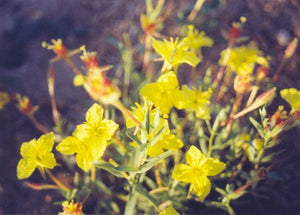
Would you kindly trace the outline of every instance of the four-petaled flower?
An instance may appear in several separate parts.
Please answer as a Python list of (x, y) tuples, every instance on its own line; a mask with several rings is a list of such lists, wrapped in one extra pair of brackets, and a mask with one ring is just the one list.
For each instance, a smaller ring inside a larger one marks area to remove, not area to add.
[(180, 164), (176, 166), (172, 175), (172, 178), (186, 183), (191, 183), (192, 189), (198, 197), (203, 200), (209, 194), (211, 189), (211, 185), (210, 181), (207, 176), (214, 176), (222, 172), (225, 168), (225, 164), (217, 159), (205, 156), (201, 152), (197, 147), (191, 146), (189, 150), (188, 150), (186, 154), (186, 158), (188, 165), (184, 164)]
[(38, 140), (34, 139), (28, 142), (24, 142), (21, 146), (20, 153), (22, 155), (22, 159), (19, 162), (17, 166), (17, 175), (18, 179), (24, 179), (30, 177), (36, 168), (40, 171), (43, 176), (45, 175), (44, 172), (44, 168), (46, 168), (53, 169), (56, 165), (56, 161), (53, 153), (51, 152), (55, 141), (55, 136), (52, 132), (41, 136)]
[(76, 130), (73, 132), (72, 136), (68, 137), (63, 140), (57, 145), (56, 149), (63, 154), (69, 155), (77, 153), (76, 160), (79, 167), (85, 171), (89, 171), (92, 166), (93, 161), (101, 158), (107, 146), (107, 142), (112, 136), (118, 128), (118, 124), (110, 120), (103, 119), (103, 109), (99, 104), (95, 103), (86, 113), (86, 122), (77, 126)]
[(168, 72), (160, 76), (156, 83), (152, 83), (148, 84), (141, 89), (140, 94), (146, 98), (146, 99), (155, 104), (155, 106), (159, 108), (160, 112), (165, 115), (167, 115), (172, 107), (173, 106), (174, 106), (179, 109), (183, 109), (185, 104), (183, 92), (179, 90), (178, 81), (176, 75), (174, 72)]
[(181, 64), (185, 63), (190, 65), (194, 68), (200, 61), (200, 59), (199, 59), (194, 51), (190, 51), (186, 45), (184, 45), (183, 40), (179, 41), (178, 37), (174, 40), (171, 36), (170, 41), (167, 40), (161, 41), (152, 38), (152, 45), (154, 49), (157, 53), (163, 57), (164, 61), (164, 63), (162, 69), (163, 72), (168, 71), (170, 71), (173, 67), (175, 72), (176, 71), (179, 64)]
[(287, 101), (290, 105), (292, 109), (291, 108), (291, 113), (295, 112), (296, 111), (300, 108), (300, 91), (294, 88), (290, 88), (288, 89), (284, 89), (280, 91), (281, 97)]
[(207, 91), (202, 91), (201, 87), (200, 86), (198, 92), (194, 87), (191, 89), (190, 89), (185, 85), (183, 85), (182, 88), (182, 92), (184, 93), (186, 100), (186, 105), (185, 109), (190, 112), (195, 111), (196, 115), (197, 118), (207, 120), (205, 119), (210, 119), (210, 113), (209, 106), (210, 102), (209, 100), (211, 96), (212, 92), (211, 88)]
[[(254, 43), (250, 43), (246, 46), (243, 46), (235, 48), (232, 49), (229, 56), (227, 63), (228, 67), (233, 71), (234, 71), (239, 75), (248, 75), (252, 74), (252, 73), (256, 63), (257, 64), (267, 67), (269, 66), (267, 59), (262, 56), (262, 53), (257, 47)], [(223, 50), (221, 53), (221, 58), (219, 62), (219, 64), (223, 64), (225, 62), (223, 58), (227, 58), (228, 50)]]
[(185, 46), (196, 53), (200, 60), (202, 60), (201, 46), (202, 47), (211, 47), (213, 44), (213, 40), (209, 37), (205, 36), (205, 32), (200, 32), (196, 29), (194, 29), (194, 25), (188, 25), (188, 30), (187, 34), (185, 38), (183, 38), (183, 42), (184, 46)]

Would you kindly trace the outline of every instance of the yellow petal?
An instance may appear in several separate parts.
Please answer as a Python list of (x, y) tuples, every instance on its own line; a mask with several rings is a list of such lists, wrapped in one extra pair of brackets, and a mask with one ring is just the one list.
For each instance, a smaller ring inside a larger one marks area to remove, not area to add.
[(154, 38), (152, 38), (152, 46), (155, 51), (160, 55), (165, 58), (169, 55), (168, 51), (169, 52), (167, 45), (164, 42), (157, 40)]
[(169, 72), (165, 73), (158, 78), (157, 83), (159, 83), (162, 89), (167, 90), (165, 91), (176, 89), (174, 88), (178, 88), (178, 82), (177, 77), (175, 73), (171, 71), (172, 72)]
[(191, 167), (191, 166), (184, 164), (178, 164), (175, 168), (173, 173), (172, 176), (173, 179), (187, 183), (191, 183), (193, 179), (194, 172), (194, 168)]
[(217, 159), (213, 158), (207, 158), (204, 163), (203, 163), (201, 167), (202, 173), (203, 175), (208, 176), (214, 176), (220, 173), (225, 169), (226, 165), (222, 162)]
[(300, 107), (300, 91), (294, 88), (290, 88), (288, 89), (284, 89), (280, 91), (281, 97), (287, 101), (290, 105), (292, 109), (292, 112), (298, 110)]
[(53, 153), (48, 153), (44, 155), (43, 156), (41, 160), (42, 161), (37, 162), (37, 163), (39, 166), (48, 168), (53, 169), (55, 167), (56, 163), (56, 161)]
[(203, 176), (204, 177), (198, 177), (197, 180), (196, 180), (191, 183), (193, 186), (193, 192), (202, 200), (204, 200), (208, 194), (209, 194), (211, 189), (211, 185), (210, 181), (207, 177)]
[(101, 124), (101, 127), (99, 127), (99, 131), (101, 128), (102, 137), (107, 140), (109, 140), (113, 135), (118, 128), (120, 126), (111, 120), (103, 120)]
[(37, 150), (35, 149), (36, 143), (36, 139), (32, 139), (32, 140), (28, 142), (24, 142), (21, 146), (20, 151), (20, 155), (21, 153), (22, 157), (35, 157), (36, 153)]
[(161, 212), (160, 211), (159, 215), (181, 215), (171, 206), (169, 206), (169, 207), (165, 209)]
[(160, 144), (164, 149), (169, 150), (177, 150), (182, 147), (183, 147), (184, 144), (183, 143), (176, 135), (172, 134), (166, 134), (168, 135), (164, 135), (162, 139)]
[(80, 145), (80, 142), (78, 138), (71, 136), (69, 137), (68, 137), (63, 140), (56, 146), (56, 150), (62, 153), (62, 154), (69, 155), (76, 153), (81, 149), (79, 149)]
[(86, 151), (82, 151), (76, 155), (76, 161), (79, 167), (85, 171), (86, 172), (88, 172), (92, 166), (93, 159), (91, 155), (89, 154), (88, 150)]
[(99, 104), (95, 103), (89, 108), (89, 109), (86, 114), (86, 123), (90, 125), (92, 127), (98, 127), (100, 124), (102, 120), (103, 113), (103, 109)]
[(200, 166), (201, 166), (204, 161), (205, 163), (206, 158), (201, 152), (198, 148), (192, 145), (188, 151), (187, 151), (186, 155), (186, 159), (189, 165), (195, 167), (200, 168)]
[(41, 136), (37, 141), (36, 144), (36, 148), (41, 151), (39, 152), (40, 154), (42, 150), (44, 153), (49, 152), (51, 152), (55, 141), (55, 136), (53, 132), (50, 133), (46, 134)]
[(17, 177), (19, 180), (27, 178), (31, 176), (31, 175), (34, 171), (37, 166), (34, 160), (28, 159), (21, 159), (18, 164), (17, 167)]

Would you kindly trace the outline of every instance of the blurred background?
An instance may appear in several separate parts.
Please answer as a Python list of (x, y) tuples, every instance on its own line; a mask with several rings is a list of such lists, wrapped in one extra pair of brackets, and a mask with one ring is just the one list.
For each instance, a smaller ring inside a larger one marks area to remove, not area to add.
[[(118, 49), (111, 41), (123, 41), (122, 35), (127, 32), (133, 45), (138, 44), (143, 35), (139, 19), (141, 13), (145, 12), (144, 0), (0, 0), (0, 90), (13, 94), (20, 93), (29, 97), (33, 105), (39, 105), (39, 110), (36, 116), (47, 128), (51, 129), (53, 125), (50, 102), (47, 87), (47, 76), (48, 62), (55, 54), (41, 47), (42, 40), (49, 42), (53, 38), (62, 38), (66, 46), (70, 49), (76, 49), (85, 43), (87, 50), (97, 51), (100, 65), (113, 65), (114, 67), (107, 75), (113, 77), (120, 64), (120, 55)], [(300, 37), (300, 0), (207, 0), (193, 23), (201, 31), (205, 31), (208, 36), (214, 39), (214, 47), (204, 51), (204, 60), (201, 64), (199, 70), (204, 71), (209, 65), (218, 63), (220, 51), (226, 48), (226, 42), (221, 33), (229, 29), (233, 21), (239, 21), (240, 15), (247, 18), (242, 34), (257, 42), (260, 49), (268, 56), (272, 56), (270, 75), (274, 74), (279, 65), (286, 47), (294, 37)], [(34, 191), (24, 186), (23, 181), (19, 181), (16, 176), (16, 167), (20, 157), (19, 151), (21, 143), (37, 138), (41, 135), (27, 117), (18, 112), (14, 104), (10, 102), (0, 113), (0, 214), (54, 214), (61, 210), (61, 206), (51, 204), (61, 198), (55, 191)], [(299, 130), (292, 130), (282, 138), (284, 151), (274, 164), (274, 177), (264, 185), (264, 190), (261, 196), (247, 195), (235, 205), (237, 214), (300, 214), (300, 139)], [(55, 64), (56, 80), (56, 97), (59, 111), (71, 126), (81, 122), (84, 118), (84, 111), (90, 102), (89, 97), (82, 88), (73, 87), (73, 73), (64, 63), (59, 62)], [(166, 19), (162, 34), (168, 36), (176, 36), (180, 34), (181, 27), (194, 5), (195, 0), (174, 0), (172, 14)], [(278, 83), (278, 89), (293, 87), (300, 89), (300, 47), (285, 67)], [(224, 212), (207, 209), (197, 203), (192, 202), (186, 207), (190, 207), (191, 214), (208, 213), (222, 214)], [(135, 54), (135, 71), (142, 72), (142, 57), (142, 52)], [(44, 181), (36, 171), (29, 180), (36, 183)], [(89, 211), (83, 211), (90, 214), (93, 209), (91, 204)], [(79, 58), (74, 58), (74, 63), (79, 63)]]

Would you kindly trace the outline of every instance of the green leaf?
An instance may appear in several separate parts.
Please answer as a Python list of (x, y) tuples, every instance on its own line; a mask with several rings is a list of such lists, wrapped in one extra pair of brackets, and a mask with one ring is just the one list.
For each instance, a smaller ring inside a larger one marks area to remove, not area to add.
[(124, 176), (121, 171), (117, 170), (113, 165), (107, 162), (103, 161), (95, 161), (94, 160), (93, 165), (96, 167), (100, 169), (103, 169), (109, 172), (115, 176), (118, 177), (124, 178)]
[(223, 196), (227, 196), (227, 192), (224, 190), (220, 188), (216, 187), (215, 190)]
[(136, 168), (130, 165), (120, 165), (117, 167), (115, 167), (116, 170), (124, 172), (135, 172), (138, 170)]
[(137, 192), (133, 191), (129, 196), (129, 198), (126, 204), (125, 208), (124, 215), (130, 215), (137, 214), (134, 212), (136, 212), (135, 208), (137, 200), (138, 194)]
[(150, 114), (149, 105), (146, 112), (145, 122), (144, 120), (144, 126), (146, 130), (147, 134), (149, 134), (150, 130)]
[(257, 130), (262, 138), (264, 139), (265, 137), (264, 131), (262, 127), (259, 123), (260, 122), (257, 122), (254, 118), (250, 117), (249, 118), (250, 121)]
[(138, 139), (138, 137), (130, 133), (126, 132), (125, 133), (128, 137), (139, 145), (140, 145), (144, 144)]
[(150, 196), (148, 192), (145, 188), (138, 184), (136, 188), (136, 192), (137, 192), (142, 196), (148, 200), (155, 208), (159, 211), (157, 204), (154, 199)]
[(150, 147), (151, 147), (156, 144), (156, 143), (160, 138), (162, 134), (163, 130), (164, 131), (166, 127), (165, 125), (164, 127), (159, 130), (159, 131), (150, 142)]
[(155, 157), (149, 159), (147, 163), (144, 164), (139, 168), (138, 173), (144, 173), (151, 169), (154, 165), (158, 163), (162, 160), (174, 153), (174, 151), (167, 151)]

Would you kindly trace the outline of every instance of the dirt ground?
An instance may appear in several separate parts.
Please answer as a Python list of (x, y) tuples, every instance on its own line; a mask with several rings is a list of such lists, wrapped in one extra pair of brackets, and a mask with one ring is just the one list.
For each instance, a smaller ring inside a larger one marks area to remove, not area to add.
[[(132, 41), (137, 41), (141, 32), (139, 21), (139, 14), (145, 10), (143, 0), (53, 0), (49, 1), (41, 0), (0, 0), (0, 90), (5, 90), (11, 93), (21, 93), (30, 97), (32, 103), (41, 107), (36, 117), (49, 128), (53, 126), (46, 78), (48, 63), (53, 54), (41, 47), (42, 41), (49, 41), (53, 38), (62, 38), (67, 46), (72, 49), (85, 44), (88, 50), (94, 50), (98, 52), (99, 61), (101, 65), (118, 65), (120, 61), (118, 49), (108, 41), (111, 37), (121, 41), (123, 32), (128, 32)], [(278, 67), (286, 46), (295, 37), (300, 37), (300, 0), (207, 0), (202, 11), (198, 15), (194, 22), (197, 28), (205, 31), (207, 35), (214, 39), (215, 47), (205, 52), (206, 60), (199, 70), (204, 70), (213, 62), (217, 62), (221, 50), (225, 48), (226, 44), (221, 34), (221, 30), (227, 30), (233, 21), (238, 21), (240, 16), (245, 16), (247, 20), (242, 34), (249, 36), (251, 40), (255, 40), (262, 51), (272, 57), (270, 74), (274, 73)], [(28, 119), (17, 111), (13, 104), (9, 104), (0, 114), (0, 214), (54, 214), (61, 210), (61, 206), (53, 206), (52, 202), (58, 199), (59, 195), (51, 191), (35, 191), (24, 187), (22, 182), (16, 178), (16, 166), (20, 158), (19, 149), (22, 143), (40, 135)], [(280, 159), (276, 160), (274, 170), (274, 179), (267, 182), (264, 198), (255, 198), (248, 194), (238, 205), (233, 205), (237, 210), (237, 214), (300, 214), (300, 159), (298, 155), (300, 151), (299, 130), (294, 130), (285, 136), (286, 151)], [(72, 83), (73, 75), (65, 64), (57, 63), (55, 67), (56, 73), (56, 94), (58, 107), (65, 118), (74, 123), (81, 122), (84, 117), (82, 110), (89, 103), (89, 96), (80, 88), (74, 88)], [(179, 35), (180, 31), (178, 27), (182, 17), (186, 16), (190, 11), (195, 1), (185, 0), (174, 0), (174, 11), (166, 21), (166, 25), (162, 33), (169, 36)], [(300, 89), (300, 51), (299, 46), (294, 56), (284, 68), (283, 74), (280, 79), (278, 88), (294, 87)], [(191, 203), (191, 214), (201, 213), (202, 207)], [(40, 175), (35, 173), (29, 180), (33, 182), (42, 182)], [(141, 61), (136, 60), (136, 71), (141, 70)], [(214, 212), (204, 208), (204, 213)]]

